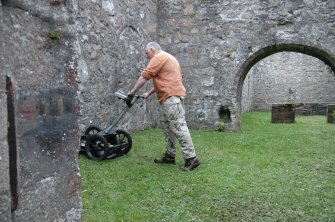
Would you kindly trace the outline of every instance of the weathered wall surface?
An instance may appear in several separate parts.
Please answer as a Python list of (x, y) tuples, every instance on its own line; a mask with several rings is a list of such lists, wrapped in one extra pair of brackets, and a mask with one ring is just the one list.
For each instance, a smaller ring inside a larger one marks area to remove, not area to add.
[(6, 88), (5, 81), (0, 81), (1, 86), (0, 95), (0, 104), (2, 108), (0, 111), (0, 123), (2, 127), (0, 129), (0, 216), (1, 221), (10, 221), (11, 215), (10, 213), (11, 209), (11, 197), (10, 193), (9, 174), (9, 154), (7, 138), (7, 103)]
[[(3, 145), (0, 152), (1, 162), (0, 204), (1, 220), (28, 221), (76, 221), (81, 219), (80, 181), (77, 157), (79, 146), (79, 135), (91, 122), (102, 127), (107, 126), (113, 116), (118, 114), (124, 105), (112, 95), (117, 90), (128, 91), (135, 82), (146, 63), (146, 59), (143, 48), (148, 41), (156, 40), (157, 8), (157, 1), (91, 1), (59, 0), (43, 1), (5, 0), (0, 8), (1, 30), (1, 59), (0, 63), (2, 92), (1, 97), (1, 104), (7, 105), (5, 81), (8, 77), (13, 85), (15, 120), (13, 124), (8, 122), (6, 107), (0, 112), (3, 117), (1, 139)], [(156, 125), (157, 103), (153, 98), (140, 107), (134, 107), (121, 124), (122, 128), (133, 130)], [(15, 138), (12, 146), (17, 152), (17, 157), (9, 157), (10, 150), (7, 126), (15, 124), (16, 131), (12, 133)], [(14, 178), (18, 183), (16, 192), (18, 204), (12, 207), (15, 199), (10, 192), (10, 181)], [(15, 160), (17, 172), (9, 172), (10, 159)]]
[[(147, 61), (144, 51), (145, 44), (150, 41), (157, 41), (156, 31), (157, 23), (157, 8), (156, 1), (152, 0), (148, 1), (141, 0), (133, 1), (123, 1), (119, 0), (111, 1), (90, 1), (80, 1), (78, 7), (78, 37), (80, 50), (80, 58), (78, 62), (79, 68), (79, 98), (82, 105), (81, 108), (80, 127), (81, 131), (91, 124), (104, 128), (108, 126), (124, 106), (124, 102), (120, 101), (113, 95), (115, 91), (121, 90), (127, 93), (131, 88), (139, 76)], [(143, 107), (139, 108), (135, 106), (130, 110), (120, 123), (118, 128), (122, 128), (128, 130), (141, 129), (153, 126), (157, 120), (157, 104), (154, 98), (145, 103)]]
[(335, 76), (331, 69), (320, 60), (314, 57), (299, 53), (285, 52), (272, 55), (264, 59), (258, 63), (250, 70), (243, 86), (242, 111), (249, 110), (271, 110), (271, 104), (282, 103), (292, 103), (296, 104), (303, 103), (311, 103), (330, 104), (335, 103)]
[[(128, 91), (146, 63), (143, 53), (143, 47), (148, 40), (158, 40), (166, 51), (176, 55), (182, 66), (184, 73), (184, 82), (188, 91), (185, 103), (187, 112), (187, 121), (192, 128), (213, 127), (218, 118), (218, 109), (221, 104), (228, 104), (232, 112), (232, 123), (226, 125), (229, 130), (238, 130), (239, 123), (243, 81), (251, 67), (265, 57), (280, 51), (296, 51), (311, 55), (327, 61), (328, 65), (334, 64), (334, 30), (334, 3), (330, 1), (261, 1), (257, 0), (251, 1), (169, 1), (160, 1), (157, 6), (155, 1), (108, 1), (103, 1), (98, 4), (94, 1), (81, 2), (79, 21), (80, 27), (79, 34), (81, 57), (79, 64), (80, 100), (83, 105), (81, 110), (80, 127), (81, 131), (91, 123), (103, 127), (107, 126), (111, 118), (121, 111), (122, 104), (112, 96), (113, 92), (119, 89)], [(158, 118), (157, 105), (153, 98), (144, 107), (136, 110), (136, 115), (126, 115), (120, 127), (130, 130), (148, 127), (155, 125)], [(243, 101), (250, 104), (250, 100)]]
[(188, 123), (192, 128), (212, 127), (218, 117), (217, 111), (219, 104), (228, 104), (232, 112), (232, 123), (224, 125), (231, 130), (239, 130), (239, 125), (241, 98), (244, 79), (252, 66), (265, 57), (280, 51), (293, 51), (312, 55), (324, 61), (335, 70), (334, 56), (335, 52), (335, 21), (334, 16), (335, 2), (330, 0), (326, 1), (313, 0), (285, 1), (270, 1), (252, 0), (232, 1), (228, 0), (212, 1), (164, 1), (159, 4), (159, 40), (167, 50), (176, 55), (181, 62), (184, 72), (184, 77), (188, 93), (186, 104)]
[[(66, 5), (52, 5), (50, 1), (2, 1), (3, 5), (0, 9), (0, 43), (0, 67), (1, 104), (3, 108), (1, 112), (1, 153), (1, 186), (1, 208), (0, 221), (79, 221), (81, 217), (80, 178), (77, 160), (79, 146), (78, 135), (78, 112), (79, 104), (76, 98), (77, 87), (75, 80), (77, 71), (73, 65), (76, 61), (76, 54), (75, 49), (76, 39), (71, 27), (74, 23), (73, 12), (75, 5), (69, 0)], [(4, 93), (6, 81), (12, 84), (13, 99), (7, 104), (13, 108), (6, 116), (7, 108), (6, 97)], [(11, 185), (13, 192), (9, 196), (7, 186), (15, 180), (17, 185)], [(8, 170), (10, 164), (14, 164), (15, 169)], [(8, 127), (10, 135), (6, 138)], [(15, 121), (8, 117), (14, 117)]]

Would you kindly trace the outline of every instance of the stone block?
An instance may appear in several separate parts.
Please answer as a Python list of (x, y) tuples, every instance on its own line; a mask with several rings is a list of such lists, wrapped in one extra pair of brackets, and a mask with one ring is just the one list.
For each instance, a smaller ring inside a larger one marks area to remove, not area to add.
[(295, 108), (294, 104), (272, 104), (272, 108), (271, 112), (272, 116), (271, 122), (274, 123), (294, 123), (295, 121)]
[(300, 104), (295, 104), (295, 111), (297, 115), (311, 116), (312, 115), (321, 115), (325, 116), (327, 111), (327, 104), (321, 103), (298, 103)]
[(335, 104), (329, 104), (327, 107), (327, 123), (335, 123), (335, 116), (334, 118), (335, 112)]

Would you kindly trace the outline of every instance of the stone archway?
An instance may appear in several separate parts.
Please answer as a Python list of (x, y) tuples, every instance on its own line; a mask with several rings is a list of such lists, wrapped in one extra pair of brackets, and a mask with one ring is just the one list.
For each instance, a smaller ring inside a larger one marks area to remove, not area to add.
[(237, 112), (236, 115), (235, 123), (231, 123), (235, 128), (239, 129), (241, 112), (242, 90), (245, 79), (250, 69), (257, 63), (264, 58), (276, 53), (281, 52), (295, 52), (304, 54), (312, 56), (318, 58), (331, 68), (331, 69), (335, 74), (335, 58), (325, 50), (315, 47), (301, 44), (289, 43), (284, 43), (282, 44), (277, 44), (268, 46), (261, 49), (257, 51), (248, 58), (240, 67), (236, 76), (235, 80), (237, 92), (236, 93)]

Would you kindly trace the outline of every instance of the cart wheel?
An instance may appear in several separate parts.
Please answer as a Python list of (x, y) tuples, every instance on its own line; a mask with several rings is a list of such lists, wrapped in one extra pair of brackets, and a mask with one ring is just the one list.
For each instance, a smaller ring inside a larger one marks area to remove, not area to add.
[(123, 130), (116, 130), (116, 136), (117, 144), (122, 146), (120, 150), (118, 150), (118, 156), (120, 156), (124, 155), (128, 153), (132, 147), (132, 139), (130, 135), (127, 131)]
[(86, 153), (89, 158), (95, 160), (101, 160), (105, 159), (109, 152), (109, 146), (107, 141), (105, 137), (99, 134), (95, 134), (88, 136), (86, 143), (85, 148)]
[(83, 136), (81, 136), (80, 145), (80, 153), (85, 153), (87, 137), (89, 137), (89, 136), (97, 133), (101, 131), (102, 130), (98, 127), (93, 125), (91, 126), (89, 126), (85, 131)]
[(84, 134), (85, 136), (89, 136), (97, 133), (101, 131), (102, 131), (102, 129), (96, 126), (92, 125), (93, 126), (89, 126), (85, 131)]

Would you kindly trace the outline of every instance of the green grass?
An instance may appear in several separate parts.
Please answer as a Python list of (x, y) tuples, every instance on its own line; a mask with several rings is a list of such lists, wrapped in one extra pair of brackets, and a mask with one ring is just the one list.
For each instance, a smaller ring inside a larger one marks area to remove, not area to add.
[(297, 116), (295, 124), (270, 124), (271, 114), (267, 112), (251, 112), (243, 115), (241, 123), (241, 131), (237, 133), (221, 132), (206, 130), (191, 130), (198, 157), (202, 163), (196, 170), (189, 172), (183, 172), (178, 169), (183, 164), (179, 148), (177, 155), (177, 165), (156, 165), (152, 160), (164, 153), (162, 132), (158, 129), (153, 129), (132, 133), (133, 147), (128, 155), (113, 160), (103, 161), (92, 161), (81, 155), (79, 161), (82, 179), (83, 221), (90, 221), (335, 221), (335, 124), (326, 124), (326, 120), (324, 116), (303, 117)]

